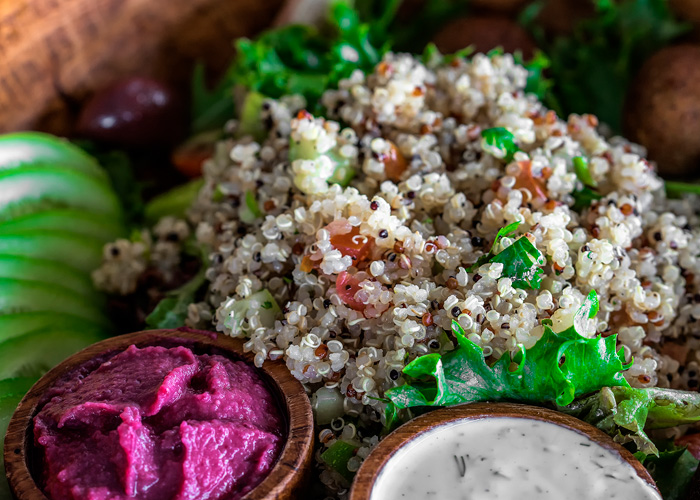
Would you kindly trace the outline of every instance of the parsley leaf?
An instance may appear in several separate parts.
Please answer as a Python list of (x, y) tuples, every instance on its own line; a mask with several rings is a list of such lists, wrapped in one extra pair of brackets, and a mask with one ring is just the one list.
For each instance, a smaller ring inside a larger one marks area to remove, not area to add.
[(592, 317), (597, 311), (597, 296), (593, 290), (578, 312), (573, 326), (557, 334), (546, 324), (543, 335), (531, 349), (523, 349), (513, 357), (507, 352), (491, 367), (486, 364), (482, 349), (468, 339), (460, 325), (454, 320), (452, 330), (459, 344), (456, 350), (441, 354), (428, 354), (415, 359), (404, 368), (403, 373), (412, 379), (413, 383), (390, 389), (385, 394), (397, 408), (420, 406), (447, 406), (469, 402), (506, 400), (540, 404), (553, 402), (559, 405), (569, 404), (577, 397), (610, 385), (628, 386), (621, 372), (626, 368), (622, 361), (622, 351), (615, 352), (616, 336), (585, 338), (576, 331), (580, 321)]
[(512, 278), (514, 287), (524, 289), (528, 288), (535, 289), (540, 289), (543, 272), (538, 266), (544, 264), (544, 257), (541, 253), (532, 243), (527, 236), (523, 236), (498, 254), (493, 253), (501, 239), (515, 232), (521, 223), (516, 221), (500, 229), (488, 253), (480, 257), (477, 262), (468, 268), (468, 272), (473, 272), (482, 265), (488, 263), (502, 263), (504, 267), (502, 276)]
[(514, 135), (504, 127), (496, 127), (494, 128), (486, 129), (482, 131), (482, 137), (481, 146), (484, 151), (497, 158), (502, 159), (508, 164), (513, 160), (514, 154), (520, 150), (515, 141)]

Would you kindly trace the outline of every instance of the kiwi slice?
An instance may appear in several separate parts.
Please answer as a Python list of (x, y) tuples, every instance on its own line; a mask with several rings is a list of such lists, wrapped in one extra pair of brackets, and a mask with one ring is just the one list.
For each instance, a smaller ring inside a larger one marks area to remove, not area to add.
[(33, 312), (44, 311), (74, 315), (87, 321), (108, 327), (109, 323), (96, 305), (88, 303), (83, 297), (66, 288), (35, 281), (0, 278), (0, 314), (7, 314), (23, 312)]
[(18, 337), (37, 329), (47, 328), (52, 326), (58, 328), (79, 330), (98, 334), (104, 331), (111, 333), (111, 329), (106, 329), (104, 325), (86, 320), (77, 316), (64, 313), (59, 313), (43, 311), (37, 312), (28, 312), (5, 314), (0, 316), (0, 343), (15, 337)]
[(10, 232), (0, 235), (0, 254), (12, 256), (41, 259), (63, 264), (83, 273), (88, 273), (97, 268), (102, 263), (102, 256), (103, 242), (96, 239), (61, 231), (28, 230), (26, 231)]
[(72, 208), (96, 214), (102, 214), (115, 221), (122, 221), (122, 215), (120, 203), (110, 186), (103, 182), (79, 172), (62, 168), (44, 168), (38, 164), (23, 169), (4, 171), (0, 170), (0, 221), (7, 221), (19, 216), (57, 208)]
[(104, 182), (109, 181), (106, 173), (99, 165), (96, 160), (79, 148), (67, 141), (48, 134), (36, 132), (19, 132), (0, 136), (0, 171), (11, 169), (23, 168), (36, 163), (55, 165), (59, 164), (69, 168), (77, 170)]
[(8, 232), (31, 230), (65, 231), (94, 238), (106, 243), (126, 235), (126, 229), (118, 222), (104, 216), (98, 215), (75, 209), (57, 209), (37, 213), (33, 213), (0, 223), (0, 236)]
[(96, 291), (88, 275), (78, 272), (72, 268), (53, 261), (10, 255), (0, 255), (0, 278), (7, 278), (37, 281), (66, 288), (80, 295), (88, 302), (100, 305), (104, 302), (101, 294)]
[(103, 335), (77, 329), (56, 328), (51, 326), (50, 327), (38, 329), (0, 343), (0, 378), (21, 377), (38, 377), (74, 353), (87, 346), (103, 339)]

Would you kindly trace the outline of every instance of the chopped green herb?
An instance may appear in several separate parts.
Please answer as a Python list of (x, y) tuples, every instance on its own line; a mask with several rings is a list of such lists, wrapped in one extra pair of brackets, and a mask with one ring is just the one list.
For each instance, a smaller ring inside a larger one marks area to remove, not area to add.
[(263, 302), (261, 307), (264, 309), (272, 309), (272, 304), (270, 301), (266, 301), (264, 302)]
[(541, 100), (548, 96), (550, 90), (553, 85), (553, 81), (545, 77), (545, 71), (551, 66), (551, 62), (544, 52), (540, 50), (536, 50), (532, 59), (528, 61), (524, 60), (521, 53), (517, 52), (514, 54), (516, 62), (524, 66), (528, 71), (528, 77), (525, 92), (534, 94)]
[(586, 186), (593, 187), (593, 188), (597, 186), (597, 184), (595, 180), (592, 176), (589, 169), (589, 163), (586, 157), (577, 156), (573, 158), (573, 163), (576, 175), (581, 182)]
[(570, 404), (575, 398), (609, 385), (629, 386), (622, 375), (624, 368), (622, 351), (615, 352), (616, 336), (587, 338), (578, 333), (582, 320), (592, 317), (597, 311), (597, 295), (592, 291), (579, 311), (572, 327), (557, 334), (548, 325), (544, 325), (544, 334), (530, 350), (522, 349), (515, 356), (505, 353), (491, 368), (485, 363), (483, 349), (469, 340), (460, 325), (454, 320), (452, 330), (459, 344), (458, 349), (442, 354), (428, 354), (415, 359), (404, 368), (403, 373), (412, 378), (414, 383), (387, 390), (386, 395), (399, 409), (417, 406), (447, 406), (469, 402), (510, 400), (538, 404), (555, 402), (559, 405)]
[(348, 470), (347, 466), (348, 462), (356, 453), (358, 446), (352, 443), (339, 439), (333, 443), (330, 447), (321, 454), (322, 461), (331, 467), (347, 480), (352, 481), (354, 473)]
[(515, 141), (514, 135), (505, 128), (501, 127), (487, 129), (482, 131), (482, 137), (481, 146), (484, 151), (499, 159), (503, 159), (506, 163), (510, 163), (513, 159), (514, 154), (520, 150)]
[(591, 206), (592, 203), (603, 198), (603, 196), (594, 190), (586, 186), (579, 190), (572, 193), (574, 200), (573, 210), (580, 212), (585, 209)]
[(485, 263), (502, 263), (504, 267), (502, 276), (511, 278), (515, 288), (524, 288), (540, 289), (543, 271), (539, 266), (544, 264), (544, 258), (540, 251), (533, 245), (527, 237), (523, 236), (518, 239), (511, 245), (498, 254), (494, 253), (502, 238), (510, 235), (516, 231), (521, 222), (516, 221), (500, 229), (488, 253), (482, 256), (471, 266), (467, 270), (472, 273)]
[(249, 224), (255, 220), (263, 216), (264, 214), (260, 208), (254, 192), (249, 190), (245, 192), (243, 207), (240, 208), (239, 215), (242, 221)]

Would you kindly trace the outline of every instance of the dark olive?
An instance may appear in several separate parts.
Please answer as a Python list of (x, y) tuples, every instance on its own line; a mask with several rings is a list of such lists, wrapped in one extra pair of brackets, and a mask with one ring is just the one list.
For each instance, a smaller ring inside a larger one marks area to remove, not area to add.
[(85, 104), (79, 117), (77, 130), (79, 134), (87, 138), (125, 147), (155, 145), (169, 145), (177, 143), (182, 137), (185, 127), (185, 119), (184, 108), (172, 89), (165, 84), (153, 79), (142, 77), (132, 77), (118, 81), (98, 92)]
[(442, 53), (451, 53), (473, 44), (477, 52), (487, 52), (497, 47), (501, 47), (507, 52), (521, 51), (526, 59), (532, 58), (536, 45), (526, 30), (513, 20), (502, 16), (472, 16), (464, 18), (457, 19), (449, 23), (437, 34), (433, 40)]

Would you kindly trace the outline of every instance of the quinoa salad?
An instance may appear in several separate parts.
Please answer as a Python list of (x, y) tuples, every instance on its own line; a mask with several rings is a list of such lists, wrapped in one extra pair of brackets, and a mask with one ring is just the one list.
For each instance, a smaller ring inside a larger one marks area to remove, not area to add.
[[(165, 276), (175, 274), (189, 239), (207, 250), (204, 264), (205, 294), (187, 306), (186, 325), (247, 339), (245, 349), (254, 353), (256, 366), (281, 358), (305, 387), (314, 407), (317, 426), (318, 476), (329, 498), (346, 498), (351, 479), (329, 465), (320, 457), (340, 439), (356, 447), (345, 467), (352, 474), (379, 441), (387, 421), (387, 391), (407, 383), (404, 367), (424, 354), (453, 352), (457, 345), (452, 331), (455, 320), (467, 339), (481, 348), (486, 364), (534, 346), (549, 325), (556, 334), (570, 328), (589, 294), (595, 290), (600, 310), (577, 331), (586, 338), (616, 336), (616, 348), (628, 369), (621, 373), (632, 388), (698, 389), (700, 355), (697, 321), (700, 316), (700, 237), (695, 198), (667, 199), (661, 181), (643, 148), (620, 137), (608, 137), (594, 115), (559, 116), (525, 90), (529, 73), (508, 53), (476, 54), (470, 58), (424, 57), (388, 52), (371, 73), (356, 72), (320, 97), (326, 118), (311, 115), (303, 96), (293, 95), (259, 101), (256, 134), (240, 134), (237, 120), (226, 123), (226, 138), (217, 143), (214, 156), (203, 164), (203, 184), (185, 219), (165, 217), (151, 230), (105, 245), (102, 266), (92, 273), (98, 288), (116, 295), (136, 291), (147, 269), (156, 268)], [(532, 249), (524, 276), (515, 276), (495, 257), (520, 241)]]

